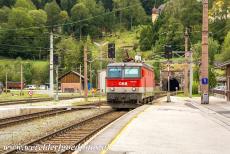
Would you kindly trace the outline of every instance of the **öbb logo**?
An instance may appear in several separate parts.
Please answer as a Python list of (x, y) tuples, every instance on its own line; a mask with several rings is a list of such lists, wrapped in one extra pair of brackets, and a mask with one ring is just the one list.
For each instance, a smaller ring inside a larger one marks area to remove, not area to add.
[(119, 86), (127, 86), (129, 84), (126, 82), (119, 82)]

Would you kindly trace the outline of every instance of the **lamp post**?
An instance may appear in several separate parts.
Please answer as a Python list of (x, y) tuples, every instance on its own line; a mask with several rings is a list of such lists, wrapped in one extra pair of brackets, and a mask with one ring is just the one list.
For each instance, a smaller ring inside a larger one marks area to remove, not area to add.
[[(102, 58), (103, 46), (107, 45), (108, 43), (109, 42), (100, 43), (94, 42), (95, 45), (100, 48), (100, 72), (102, 72)], [(100, 89), (99, 101), (101, 101), (101, 86)], [(100, 81), (101, 84), (101, 79), (99, 79)]]

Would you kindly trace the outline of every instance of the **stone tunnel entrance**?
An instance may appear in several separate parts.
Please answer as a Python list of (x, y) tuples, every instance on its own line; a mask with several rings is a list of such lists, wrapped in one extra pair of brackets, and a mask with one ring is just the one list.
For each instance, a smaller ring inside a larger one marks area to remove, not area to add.
[[(170, 91), (173, 91), (180, 90), (180, 86), (179, 81), (175, 78), (171, 78), (169, 83), (170, 85)], [(162, 89), (165, 91), (169, 90), (168, 89), (168, 82), (169, 81), (165, 80), (164, 79)]]

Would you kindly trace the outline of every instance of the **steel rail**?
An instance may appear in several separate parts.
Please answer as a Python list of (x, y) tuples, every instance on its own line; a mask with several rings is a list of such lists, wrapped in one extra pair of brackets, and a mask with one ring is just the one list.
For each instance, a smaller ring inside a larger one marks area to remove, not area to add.
[[(62, 129), (52, 133), (48, 135), (46, 135), (36, 140), (29, 143), (25, 144), (25, 146), (38, 146), (42, 147), (46, 145), (50, 147), (59, 145), (66, 146), (76, 147), (79, 145), (81, 145), (94, 135), (99, 131), (126, 113), (128, 113), (125, 111), (108, 111), (108, 112), (98, 115), (83, 121), (73, 124)], [(17, 149), (13, 149), (13, 150), (6, 152), (5, 153), (5, 154), (24, 153), (69, 153), (74, 151), (74, 149), (62, 149), (59, 151), (52, 149), (54, 150), (47, 150), (49, 149), (38, 151), (31, 150), (27, 151), (17, 151)]]

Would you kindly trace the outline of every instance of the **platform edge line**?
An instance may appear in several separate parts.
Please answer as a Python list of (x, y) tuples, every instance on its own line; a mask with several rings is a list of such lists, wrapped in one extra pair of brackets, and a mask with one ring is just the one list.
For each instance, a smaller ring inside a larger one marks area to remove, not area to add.
[(141, 114), (146, 111), (149, 107), (148, 105), (148, 107), (144, 109), (132, 117), (119, 131), (115, 136), (109, 143), (107, 148), (101, 151), (100, 154), (106, 154), (108, 151), (115, 143), (119, 138), (121, 135), (134, 120), (135, 119)]

